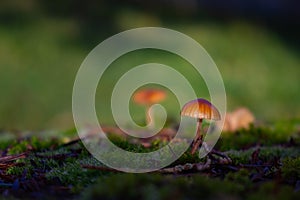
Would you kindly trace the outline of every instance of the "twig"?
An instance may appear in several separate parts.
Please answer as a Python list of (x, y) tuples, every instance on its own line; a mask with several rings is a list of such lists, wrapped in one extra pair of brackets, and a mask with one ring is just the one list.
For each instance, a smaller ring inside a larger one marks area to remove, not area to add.
[(172, 173), (179, 173), (188, 171), (195, 170), (199, 172), (199, 171), (203, 171), (209, 169), (211, 165), (211, 160), (209, 159), (207, 159), (206, 163), (195, 163), (193, 164), (189, 163), (182, 165), (178, 165), (174, 167), (168, 168), (164, 168), (157, 171), (156, 172), (169, 174)]
[(15, 162), (13, 163), (0, 163), (0, 170), (4, 170), (11, 167), (16, 166), (24, 166), (24, 163), (19, 162)]
[(11, 155), (2, 157), (0, 159), (0, 163), (4, 163), (12, 161), (23, 158), (26, 158), (27, 156), (27, 152), (26, 152), (19, 154), (15, 155)]
[(61, 145), (60, 147), (66, 147), (77, 143), (81, 141), (81, 138), (77, 138)]
[(118, 170), (111, 168), (102, 166), (98, 166), (86, 165), (81, 165), (82, 168), (89, 169), (93, 169), (101, 171), (116, 172), (120, 172)]
[(274, 165), (268, 164), (239, 164), (239, 167), (245, 168), (260, 167), (271, 167)]

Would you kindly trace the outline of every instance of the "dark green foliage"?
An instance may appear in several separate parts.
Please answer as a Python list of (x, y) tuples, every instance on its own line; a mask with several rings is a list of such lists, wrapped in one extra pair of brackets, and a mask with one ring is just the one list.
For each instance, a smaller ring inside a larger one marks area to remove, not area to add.
[(229, 181), (234, 183), (240, 187), (241, 187), (241, 190), (245, 191), (247, 187), (248, 188), (251, 187), (252, 183), (249, 177), (250, 175), (250, 171), (246, 169), (241, 169), (237, 172), (230, 172), (226, 175), (224, 179), (225, 181)]
[(205, 159), (200, 159), (197, 154), (193, 154), (193, 155), (189, 152), (191, 151), (188, 151), (186, 152), (177, 160), (173, 163), (172, 162), (171, 166), (180, 165), (182, 165), (186, 163), (196, 163), (204, 160)]
[(83, 187), (87, 186), (95, 181), (96, 178), (104, 174), (101, 171), (85, 169), (81, 167), (80, 162), (67, 162), (67, 163), (55, 168), (53, 168), (47, 173), (46, 174), (46, 178), (49, 180), (56, 178), (58, 178), (63, 185), (65, 185), (69, 186), (72, 192), (77, 193), (81, 191)]
[(261, 184), (257, 187), (256, 188), (254, 192), (248, 191), (247, 194), (247, 198), (245, 199), (253, 200), (262, 199), (266, 200), (283, 199), (287, 200), (290, 199), (299, 199), (300, 196), (299, 193), (295, 192), (291, 187), (284, 185), (279, 185), (278, 183), (274, 182), (266, 182)]
[(237, 131), (233, 133), (222, 133), (221, 138), (218, 142), (216, 147), (222, 151), (233, 149), (246, 149), (257, 145), (270, 146), (278, 144), (285, 144), (291, 141), (291, 140), (295, 143), (300, 144), (300, 133), (294, 132), (292, 128), (288, 129), (284, 129), (279, 127), (277, 129), (268, 127), (257, 127), (251, 126), (249, 130), (243, 129)]
[(147, 148), (145, 148), (140, 144), (133, 144), (128, 141), (128, 140), (115, 136), (111, 136), (113, 135), (109, 136), (109, 139), (117, 146), (127, 151), (134, 152), (143, 153), (151, 151), (152, 147), (151, 149)]
[(273, 158), (279, 158), (283, 159), (290, 156), (300, 156), (300, 148), (296, 147), (292, 147), (288, 148), (279, 146), (274, 146), (272, 147), (256, 147), (245, 150), (231, 150), (226, 152), (227, 155), (232, 159), (234, 164), (238, 165), (239, 164), (246, 164), (250, 162), (251, 160), (251, 156), (255, 150), (259, 149), (260, 151), (259, 155), (259, 159), (263, 161), (266, 161)]
[(300, 156), (299, 156), (295, 158), (289, 157), (290, 158), (285, 158), (283, 161), (282, 174), (285, 179), (288, 179), (293, 181), (294, 182), (298, 180), (299, 182), (300, 178)]
[(115, 175), (105, 178), (101, 178), (93, 185), (83, 191), (80, 199), (163, 199), (284, 199), (295, 199), (300, 194), (293, 192), (292, 188), (285, 186), (278, 188), (275, 182), (268, 182), (258, 185), (252, 184), (247, 177), (249, 173), (247, 170), (242, 170), (236, 173), (231, 173), (226, 176), (225, 180), (213, 179), (199, 175), (177, 177), (169, 175), (168, 176), (164, 176), (156, 174), (123, 174)]
[(24, 152), (28, 150), (32, 150), (37, 151), (44, 150), (50, 148), (50, 147), (59, 145), (61, 142), (60, 140), (48, 138), (49, 139), (42, 139), (35, 136), (32, 136), (32, 137), (20, 140), (16, 139), (15, 139), (12, 141), (10, 143), (8, 147), (8, 153), (9, 155), (18, 154)]
[[(116, 175), (104, 179), (102, 178), (98, 180), (96, 184), (92, 186), (82, 193), (82, 199), (95, 199), (99, 198), (104, 199), (202, 199), (200, 198), (214, 199), (222, 197), (230, 197), (242, 191), (238, 189), (232, 194), (230, 194), (231, 188), (234, 187), (234, 184), (226, 181), (226, 184), (219, 180), (210, 180), (209, 178), (197, 175), (190, 177), (183, 177), (163, 176), (156, 174), (122, 174)], [(121, 180), (127, 180), (125, 181), (119, 181)]]

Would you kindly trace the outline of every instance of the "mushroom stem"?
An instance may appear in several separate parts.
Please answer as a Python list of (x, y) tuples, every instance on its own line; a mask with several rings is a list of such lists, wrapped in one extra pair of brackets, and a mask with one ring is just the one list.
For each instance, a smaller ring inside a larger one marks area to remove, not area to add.
[(194, 154), (195, 153), (202, 142), (202, 138), (201, 129), (203, 119), (198, 119), (197, 122), (197, 132), (195, 137), (193, 141), (192, 147), (191, 154)]
[(146, 126), (148, 126), (151, 122), (150, 109), (150, 105), (147, 105), (146, 108)]

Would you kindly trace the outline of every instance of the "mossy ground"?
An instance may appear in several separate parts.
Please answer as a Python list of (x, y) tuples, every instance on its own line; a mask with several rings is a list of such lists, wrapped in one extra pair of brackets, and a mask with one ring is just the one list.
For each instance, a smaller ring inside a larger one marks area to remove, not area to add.
[[(116, 199), (120, 198), (137, 199), (197, 199), (201, 198), (214, 199), (299, 199), (300, 195), (300, 133), (297, 126), (285, 126), (291, 128), (282, 128), (282, 126), (273, 125), (261, 127), (253, 127), (249, 130), (241, 130), (234, 133), (223, 133), (221, 138), (215, 147), (226, 154), (232, 159), (232, 163), (222, 164), (214, 161), (208, 169), (202, 171), (192, 170), (166, 174), (160, 171), (143, 174), (129, 174), (111, 170), (91, 156), (80, 141), (70, 142), (76, 135), (74, 130), (61, 133), (59, 137), (46, 137), (42, 138), (34, 136), (11, 138), (0, 142), (1, 147), (0, 170), (0, 191), (3, 198), (36, 198), (50, 199), (54, 198), (69, 199)], [(159, 140), (155, 140), (150, 147), (145, 147), (139, 144), (133, 144), (121, 138), (111, 137), (115, 144), (129, 151), (146, 152), (156, 149), (161, 145)], [(187, 151), (175, 162), (167, 167), (170, 168), (188, 163), (206, 162), (206, 158), (200, 159)]]

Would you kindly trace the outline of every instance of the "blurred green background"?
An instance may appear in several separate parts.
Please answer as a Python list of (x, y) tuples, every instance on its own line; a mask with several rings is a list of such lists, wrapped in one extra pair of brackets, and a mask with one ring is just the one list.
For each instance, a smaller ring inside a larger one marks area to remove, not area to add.
[[(230, 110), (240, 106), (245, 106), (252, 110), (257, 118), (264, 121), (274, 121), (284, 119), (300, 118), (300, 80), (299, 31), (297, 27), (297, 13), (292, 11), (282, 12), (289, 8), (296, 9), (294, 4), (287, 4), (282, 1), (268, 1), (262, 5), (255, 1), (245, 1), (245, 7), (234, 3), (242, 1), (230, 1), (227, 7), (223, 8), (219, 1), (191, 1), (158, 1), (146, 2), (137, 0), (117, 1), (62, 1), (30, 0), (24, 1), (0, 1), (0, 129), (38, 130), (45, 129), (66, 129), (74, 126), (72, 116), (72, 88), (76, 73), (85, 57), (99, 43), (112, 35), (131, 28), (147, 26), (156, 26), (170, 28), (186, 34), (198, 41), (207, 51), (216, 63), (222, 75), (226, 87), (228, 108)], [(107, 73), (108, 77), (102, 81), (106, 84), (113, 85), (127, 68), (148, 62), (160, 62), (169, 65), (186, 74), (194, 84), (201, 78), (195, 76), (189, 64), (173, 55), (156, 50), (137, 51), (115, 62)], [(97, 110), (102, 122), (110, 125), (113, 121), (110, 111), (103, 103), (108, 101), (112, 89), (103, 87), (97, 93)], [(174, 105), (178, 106), (175, 97), (170, 94), (170, 98), (164, 102), (171, 118), (178, 118)], [(133, 107), (132, 112), (137, 121), (142, 121), (144, 116), (142, 107)], [(202, 97), (202, 88), (196, 88), (197, 94)], [(255, 7), (256, 3), (262, 6)], [(244, 8), (249, 5), (249, 9)]]

